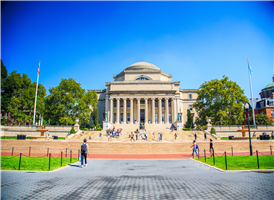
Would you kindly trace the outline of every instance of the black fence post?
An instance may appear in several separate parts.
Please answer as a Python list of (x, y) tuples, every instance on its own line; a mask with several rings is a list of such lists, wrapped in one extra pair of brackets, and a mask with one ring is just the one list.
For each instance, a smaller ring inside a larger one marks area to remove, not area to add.
[(70, 163), (72, 163), (72, 150), (70, 150)]
[(198, 161), (199, 159), (199, 155), (200, 155), (199, 151), (199, 147), (198, 150)]
[(233, 155), (233, 147), (231, 147), (232, 153), (232, 157)]
[(62, 150), (61, 152), (61, 167), (62, 165)]
[(50, 172), (50, 167), (51, 157), (51, 153), (49, 153), (49, 170)]
[(13, 156), (14, 148), (15, 147), (12, 147), (12, 151), (11, 156)]
[(206, 161), (206, 150), (204, 148), (204, 153), (205, 163)]
[(78, 160), (79, 158), (79, 148), (78, 150)]
[(31, 151), (31, 147), (29, 147), (29, 156), (30, 158)]
[(215, 158), (214, 151), (214, 147), (213, 149), (213, 163), (215, 166)]
[(21, 163), (21, 157), (22, 153), (20, 153), (19, 164), (19, 169), (20, 171)]
[(257, 160), (258, 170), (259, 168), (259, 163), (258, 150), (256, 150)]
[(66, 149), (66, 158), (67, 156), (67, 147)]
[(47, 148), (47, 158), (49, 155), (49, 148)]
[(272, 156), (272, 146), (270, 144), (270, 150)]
[(227, 169), (227, 162), (226, 151), (225, 153), (225, 161), (226, 171)]

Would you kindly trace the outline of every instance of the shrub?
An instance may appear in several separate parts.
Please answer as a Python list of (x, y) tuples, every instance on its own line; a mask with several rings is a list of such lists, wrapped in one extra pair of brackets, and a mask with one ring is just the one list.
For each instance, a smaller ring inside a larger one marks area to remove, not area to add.
[(206, 125), (200, 127), (202, 128), (200, 129), (205, 130), (206, 129)]
[(84, 128), (84, 131), (88, 131), (89, 129), (88, 128)]
[(212, 127), (211, 130), (211, 134), (215, 134), (216, 136), (216, 131), (214, 127)]
[(74, 128), (75, 127), (72, 127), (70, 133), (71, 134), (75, 134), (76, 132)]
[(184, 131), (191, 131), (193, 129), (189, 128), (183, 128)]
[(103, 129), (101, 128), (97, 128), (96, 131), (101, 131)]

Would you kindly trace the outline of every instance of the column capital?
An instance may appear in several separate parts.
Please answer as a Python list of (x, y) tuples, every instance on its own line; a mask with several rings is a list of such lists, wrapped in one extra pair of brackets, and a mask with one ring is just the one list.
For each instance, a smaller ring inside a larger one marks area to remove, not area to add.
[(143, 99), (148, 100), (147, 96), (146, 98)]
[(151, 97), (151, 100), (155, 100), (155, 97)]
[(142, 98), (138, 97), (135, 99), (139, 100)]
[(162, 97), (158, 97), (158, 100), (162, 100), (163, 98)]
[(113, 97), (110, 97), (109, 100), (113, 100)]
[(176, 100), (176, 97), (172, 97), (173, 100)]
[(169, 97), (165, 97), (165, 100), (169, 100), (171, 98)]
[(128, 99), (124, 97), (123, 100), (127, 100)]
[(131, 100), (134, 100), (134, 98), (132, 97), (128, 98)]
[(116, 100), (120, 100), (120, 97), (116, 97)]

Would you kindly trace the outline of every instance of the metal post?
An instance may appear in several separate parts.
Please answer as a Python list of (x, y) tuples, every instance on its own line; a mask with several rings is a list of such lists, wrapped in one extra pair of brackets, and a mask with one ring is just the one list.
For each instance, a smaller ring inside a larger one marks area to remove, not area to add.
[(80, 150), (78, 148), (78, 160), (79, 158), (79, 152)]
[(31, 148), (31, 147), (29, 147), (29, 156), (30, 158)]
[(47, 148), (47, 158), (49, 154), (49, 148)]
[(272, 146), (270, 144), (270, 150), (272, 156)]
[(249, 114), (248, 109), (246, 109), (247, 113), (248, 122), (249, 136), (249, 142), (250, 152), (250, 156), (253, 156), (252, 145), (251, 140), (250, 127)]
[(256, 150), (257, 158), (257, 162), (258, 168), (259, 170), (259, 161), (258, 154), (258, 150)]
[(67, 156), (67, 147), (66, 149), (66, 158)]
[(20, 171), (21, 163), (21, 157), (22, 153), (20, 153), (19, 165), (19, 169)]
[(12, 147), (12, 151), (11, 156), (13, 156), (14, 148), (15, 147)]
[(62, 165), (62, 150), (61, 152), (61, 167)]
[(72, 163), (72, 150), (70, 150), (70, 163)]
[(204, 148), (204, 153), (205, 163), (206, 161), (206, 150)]
[(49, 153), (49, 172), (50, 170), (50, 165), (51, 157), (51, 153)]
[(199, 155), (200, 155), (199, 151), (199, 147), (198, 150), (198, 161), (199, 159)]
[(38, 86), (39, 74), (40, 68), (40, 64), (41, 60), (39, 60), (39, 66), (37, 76), (36, 89), (35, 98), (34, 109), (33, 122), (33, 126), (35, 126), (35, 122), (36, 108), (37, 96)]
[(231, 147), (232, 153), (232, 157), (233, 155), (233, 147)]
[(213, 149), (213, 163), (215, 166), (215, 160), (214, 151), (214, 147)]
[(226, 151), (225, 153), (225, 161), (226, 171), (227, 169), (227, 162)]

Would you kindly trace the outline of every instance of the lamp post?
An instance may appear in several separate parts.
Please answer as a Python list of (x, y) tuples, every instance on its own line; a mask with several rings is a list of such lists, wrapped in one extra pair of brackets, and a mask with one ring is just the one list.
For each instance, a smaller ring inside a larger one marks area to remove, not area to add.
[(248, 126), (249, 134), (249, 144), (250, 152), (250, 156), (253, 156), (252, 145), (251, 141), (250, 126), (249, 115), (248, 108), (249, 110), (249, 105), (248, 102), (245, 106), (245, 110), (247, 113)]

